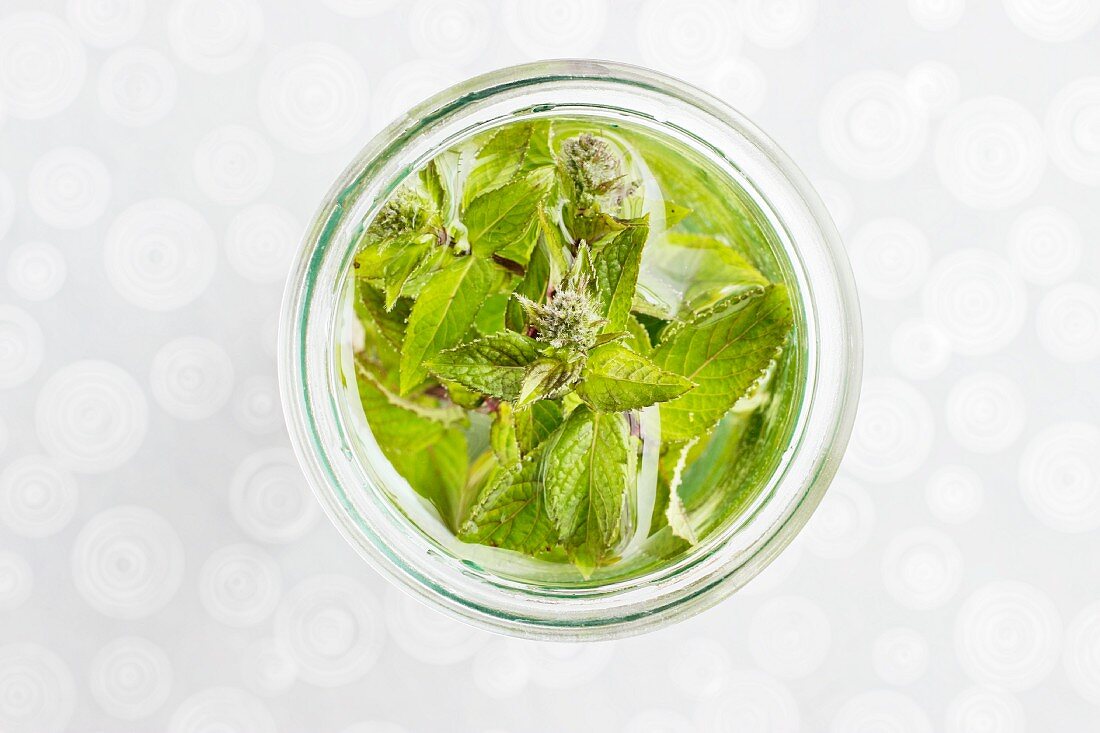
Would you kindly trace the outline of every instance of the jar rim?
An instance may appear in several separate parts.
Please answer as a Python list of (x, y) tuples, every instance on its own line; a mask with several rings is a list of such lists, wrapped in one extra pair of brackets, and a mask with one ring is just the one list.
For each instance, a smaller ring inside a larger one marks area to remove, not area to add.
[[(610, 638), (640, 632), (697, 613), (735, 591), (767, 565), (806, 523), (835, 473), (854, 419), (862, 366), (861, 329), (853, 280), (839, 237), (823, 204), (803, 175), (771, 139), (738, 112), (708, 94), (667, 75), (635, 66), (594, 60), (554, 60), (502, 68), (458, 84), (421, 103), (370, 140), (329, 190), (300, 248), (287, 283), (281, 316), (278, 354), (282, 402), (295, 451), (314, 493), (341, 533), (372, 566), (403, 589), (460, 618), (489, 629), (532, 638)], [(785, 256), (801, 265), (800, 293), (813, 326), (806, 339), (813, 354), (803, 397), (800, 432), (792, 437), (788, 460), (772, 474), (773, 491), (751, 517), (759, 536), (741, 535), (740, 545), (730, 544), (734, 528), (728, 527), (707, 540), (708, 553), (692, 549), (683, 560), (624, 581), (568, 597), (503, 585), (456, 558), (445, 559), (398, 533), (382, 509), (367, 519), (349, 497), (348, 487), (364, 486), (379, 495), (375, 482), (340, 444), (348, 439), (326, 377), (333, 358), (335, 319), (333, 288), (345, 276), (354, 242), (349, 228), (362, 220), (368, 206), (384, 201), (403, 177), (460, 133), (475, 116), (524, 109), (563, 92), (596, 108), (600, 101), (620, 95), (629, 109), (662, 118), (659, 123), (678, 125), (703, 143), (738, 167), (786, 232)]]

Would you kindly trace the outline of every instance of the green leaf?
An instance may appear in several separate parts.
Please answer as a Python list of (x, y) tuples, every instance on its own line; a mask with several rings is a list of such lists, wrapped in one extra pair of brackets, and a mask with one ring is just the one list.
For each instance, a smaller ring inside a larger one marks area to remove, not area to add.
[(516, 435), (521, 453), (525, 455), (531, 452), (545, 441), (560, 426), (564, 419), (561, 406), (557, 402), (550, 400), (541, 400), (534, 403), (527, 408), (513, 413), (516, 427)]
[(687, 207), (678, 205), (666, 199), (665, 204), (665, 229), (667, 230), (672, 228), (692, 213), (691, 209)]
[(594, 255), (593, 259), (596, 275), (597, 299), (601, 307), (600, 315), (608, 320), (603, 330), (608, 332), (623, 331), (630, 311), (638, 278), (643, 249), (649, 232), (648, 226), (643, 224), (625, 229), (604, 245)]
[(664, 369), (681, 375), (696, 383), (696, 388), (661, 406), (661, 435), (667, 440), (686, 440), (706, 433), (754, 384), (778, 355), (789, 333), (793, 320), (791, 305), (786, 289), (781, 285), (772, 285), (728, 297), (712, 309), (697, 315), (688, 322), (670, 327), (652, 354), (653, 362)]
[(380, 280), (386, 263), (390, 255), (386, 253), (377, 245), (368, 245), (357, 250), (352, 263), (354, 276), (358, 279), (370, 281)]
[(536, 453), (524, 459), (517, 472), (505, 472), (481, 494), (461, 529), (458, 539), (534, 555), (549, 551), (556, 542), (556, 535), (546, 510), (542, 480), (542, 455)]
[(505, 316), (506, 310), (511, 300), (511, 295), (507, 293), (497, 293), (487, 298), (475, 317), (475, 326), (480, 334), (489, 335), (505, 329)]
[(644, 313), (635, 312), (630, 314), (642, 325), (649, 337), (649, 342), (654, 345), (658, 344), (662, 339), (663, 332), (669, 321), (653, 315)]
[(419, 172), (419, 177), (421, 182), (428, 194), (429, 198), (436, 209), (441, 211), (445, 208), (446, 189), (440, 174), (436, 160), (434, 159), (427, 163)]
[(518, 398), (529, 366), (539, 358), (537, 342), (527, 336), (510, 331), (502, 331), (438, 353), (426, 363), (426, 367), (439, 378), (458, 383), (469, 389), (512, 402)]
[(385, 265), (383, 277), (386, 297), (386, 308), (391, 309), (397, 301), (411, 276), (431, 250), (431, 244), (417, 242), (404, 247), (394, 254)]
[[(661, 456), (659, 467), (659, 479), (664, 489), (661, 526), (668, 526), (675, 535), (694, 545), (698, 541), (680, 493), (685, 467), (700, 454), (700, 438), (696, 437), (685, 443), (671, 444)], [(655, 524), (651, 529), (657, 528)]]
[(433, 275), (416, 300), (411, 310), (401, 354), (400, 384), (402, 394), (407, 394), (424, 380), (428, 372), (425, 361), (432, 358), (441, 351), (456, 345), (461, 341), (496, 280), (493, 266), (477, 257), (467, 256), (458, 259)]
[(394, 256), (405, 248), (417, 242), (420, 234), (412, 233), (407, 233), (394, 238), (381, 240), (373, 238), (364, 231), (359, 239), (355, 256), (352, 263), (355, 276), (359, 279), (375, 281), (382, 280), (386, 266)]
[(630, 337), (627, 342), (635, 352), (644, 355), (648, 355), (652, 350), (652, 344), (648, 330), (646, 328), (632, 312), (626, 320), (626, 329)]
[(363, 367), (357, 364), (357, 386), (362, 406), (372, 433), (383, 452), (390, 458), (390, 453), (398, 449), (413, 452), (421, 450), (441, 439), (446, 428), (443, 424), (422, 416), (395, 403), (394, 394), (383, 387), (379, 378), (368, 371), (369, 377), (364, 378)]
[[(471, 461), (466, 479), (465, 493), (475, 499), (479, 498), (488, 487), (496, 483), (500, 476), (504, 472), (492, 450), (483, 450)], [(460, 530), (468, 516), (468, 511), (460, 525)]]
[(590, 354), (581, 375), (581, 381), (576, 388), (577, 394), (593, 409), (604, 412), (622, 412), (641, 408), (659, 402), (665, 402), (682, 395), (694, 386), (691, 381), (677, 374), (663, 370), (648, 359), (619, 344), (613, 343), (595, 348)]
[(539, 400), (559, 397), (566, 388), (579, 377), (581, 363), (577, 361), (568, 361), (553, 354), (538, 358), (527, 369), (516, 400), (516, 408), (525, 407)]
[(433, 245), (428, 253), (419, 263), (406, 280), (401, 290), (400, 296), (413, 299), (417, 298), (426, 286), (438, 271), (455, 261), (456, 257), (451, 250)]
[(387, 456), (395, 468), (409, 483), (416, 492), (430, 501), (452, 531), (457, 531), (470, 499), (466, 489), (467, 466), (468, 462), (466, 439), (462, 431), (451, 429), (445, 431), (439, 440), (415, 452), (406, 450), (394, 451)]
[(619, 332), (607, 332), (599, 334), (593, 343), (593, 347), (598, 347), (608, 344), (632, 341), (632, 334), (626, 330)]
[(570, 266), (568, 258), (573, 248), (554, 215), (544, 205), (539, 212), (539, 225), (545, 247), (545, 253), (549, 261), (550, 275), (550, 282), (560, 282), (568, 271)]
[(526, 266), (538, 237), (538, 223), (537, 214), (549, 190), (550, 178), (536, 171), (501, 187), (488, 192), (473, 200), (466, 211), (463, 221), (467, 228), (468, 236), (474, 253), (484, 257), (495, 255)]
[(481, 393), (471, 390), (460, 384), (446, 380), (441, 379), (440, 383), (447, 391), (449, 399), (455, 404), (466, 409), (471, 410), (476, 409), (482, 402), (484, 397)]
[(465, 424), (465, 413), (458, 407), (439, 407), (431, 398), (409, 399), (400, 398), (385, 387), (381, 380), (362, 362), (356, 361), (357, 385), (363, 409), (372, 433), (382, 452), (395, 468), (419, 494), (430, 500), (446, 523), (455, 529), (469, 499), (465, 488), (467, 455), (465, 436), (459, 428), (447, 426)]
[(520, 456), (515, 419), (511, 405), (507, 402), (501, 402), (499, 405), (490, 428), (490, 445), (501, 466), (511, 469), (519, 464)]
[(595, 273), (592, 260), (592, 248), (587, 242), (583, 242), (578, 245), (572, 262), (562, 283), (562, 288), (578, 289), (582, 283), (590, 283)]
[(453, 193), (450, 189), (449, 182), (456, 179), (459, 163), (459, 155), (456, 151), (450, 150), (439, 154), (420, 170), (419, 177), (432, 205), (436, 210), (439, 216), (440, 223), (445, 224), (452, 218), (454, 206), (453, 199)]
[(568, 418), (548, 445), (545, 480), (547, 511), (560, 537), (582, 572), (589, 571), (612, 553), (620, 538), (620, 526), (624, 498), (634, 478), (629, 469), (632, 465), (626, 420), (620, 415), (595, 412), (580, 406)]
[(669, 503), (666, 512), (666, 516), (669, 528), (675, 536), (679, 537), (692, 545), (698, 544), (698, 540), (689, 516), (681, 498), (678, 492), (670, 492)]
[(462, 197), (462, 207), (465, 212), (475, 199), (510, 182), (519, 175), (553, 164), (549, 140), (551, 124), (548, 119), (528, 123), (507, 125), (492, 133), (491, 138), (476, 152), (475, 163), (466, 179)]
[(585, 214), (578, 213), (573, 206), (567, 204), (563, 209), (563, 220), (574, 242), (586, 241), (590, 244), (598, 243), (610, 234), (622, 231), (627, 228), (621, 221), (608, 214), (600, 212)]
[(447, 426), (458, 425), (465, 425), (467, 421), (464, 410), (456, 405), (440, 405), (436, 399), (431, 397), (415, 398), (404, 397), (393, 393), (362, 359), (357, 359), (355, 364), (357, 377), (360, 384), (367, 382), (372, 383), (390, 405), (400, 408), (418, 416)]
[(404, 339), (406, 325), (412, 306), (412, 300), (402, 297), (387, 310), (385, 297), (379, 289), (365, 282), (360, 282), (359, 289), (360, 301), (381, 336), (390, 347), (399, 352)]

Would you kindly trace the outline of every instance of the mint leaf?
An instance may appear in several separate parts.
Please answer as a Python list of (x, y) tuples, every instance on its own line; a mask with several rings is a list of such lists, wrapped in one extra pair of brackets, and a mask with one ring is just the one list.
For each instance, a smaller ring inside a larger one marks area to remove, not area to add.
[(602, 333), (597, 336), (593, 343), (593, 348), (609, 344), (632, 341), (632, 333), (625, 331), (610, 333)]
[(661, 342), (665, 327), (669, 326), (669, 321), (653, 315), (641, 312), (635, 311), (631, 314), (645, 330), (649, 337), (650, 344), (657, 344)]
[(455, 426), (466, 424), (465, 412), (458, 407), (440, 407), (430, 398), (404, 399), (391, 392), (366, 364), (356, 360), (357, 386), (362, 406), (372, 433), (383, 454), (416, 492), (430, 501), (448, 525), (455, 529), (469, 499), (465, 486), (467, 467), (466, 441), (463, 432)]
[(358, 279), (369, 281), (375, 281), (380, 279), (389, 256), (378, 246), (373, 244), (362, 247), (357, 251), (352, 264), (354, 276)]
[(526, 336), (509, 330), (497, 333), (442, 351), (426, 362), (426, 368), (441, 379), (455, 382), (480, 393), (511, 401), (518, 399), (529, 366), (539, 358), (536, 341)]
[(561, 396), (579, 376), (582, 363), (578, 360), (567, 359), (565, 354), (543, 356), (532, 363), (526, 370), (516, 402), (516, 407), (525, 407), (539, 400), (556, 398)]
[(661, 405), (661, 427), (665, 440), (687, 440), (705, 433), (753, 386), (780, 352), (794, 321), (790, 301), (783, 285), (772, 285), (728, 297), (712, 309), (698, 314), (688, 322), (670, 327), (652, 354), (653, 362), (663, 369), (677, 373), (696, 383), (695, 388), (674, 400)]
[(683, 502), (678, 492), (670, 491), (669, 502), (666, 511), (666, 517), (669, 528), (674, 535), (693, 545), (698, 544), (698, 539)]
[(542, 479), (542, 456), (538, 453), (525, 458), (516, 472), (505, 472), (481, 494), (471, 511), (459, 534), (459, 539), (534, 555), (550, 551), (556, 540), (556, 534), (546, 511)]
[(652, 350), (652, 344), (649, 332), (646, 328), (632, 312), (626, 319), (626, 330), (630, 337), (626, 341), (637, 354), (648, 355)]
[(375, 439), (389, 459), (391, 451), (397, 450), (416, 451), (424, 449), (441, 438), (446, 428), (443, 424), (422, 416), (395, 404), (393, 393), (383, 387), (380, 379), (358, 362), (356, 366), (357, 385), (360, 401)]
[(544, 206), (539, 211), (539, 226), (545, 248), (545, 252), (550, 264), (550, 280), (559, 283), (570, 269), (569, 256), (573, 250), (572, 244), (558, 223), (555, 215)]
[(665, 229), (667, 230), (672, 228), (692, 213), (691, 209), (666, 200), (665, 203), (665, 222), (664, 220)]
[(550, 400), (542, 400), (534, 403), (528, 408), (514, 412), (516, 435), (520, 450), (525, 455), (531, 452), (545, 441), (560, 426), (564, 419), (561, 406), (557, 402)]
[(589, 571), (612, 553), (619, 540), (623, 502), (634, 476), (628, 471), (632, 465), (627, 424), (622, 415), (594, 412), (583, 406), (577, 408), (566, 420), (548, 446), (545, 477), (547, 510), (561, 540), (582, 572)]
[(453, 195), (448, 182), (456, 179), (459, 163), (459, 154), (454, 151), (446, 151), (438, 155), (419, 171), (420, 181), (428, 195), (429, 199), (439, 215), (443, 223), (449, 222), (452, 218), (454, 208)]
[(393, 393), (362, 359), (356, 359), (356, 374), (361, 385), (365, 383), (371, 383), (391, 406), (399, 408), (415, 415), (447, 426), (464, 425), (468, 422), (464, 410), (460, 407), (453, 405), (440, 406), (434, 398), (426, 397), (420, 399), (405, 397)]
[(360, 302), (377, 329), (379, 334), (391, 348), (399, 352), (404, 339), (405, 331), (405, 325), (411, 311), (412, 301), (404, 297), (394, 303), (387, 310), (385, 297), (379, 289), (365, 282), (360, 282), (359, 287)]
[(388, 239), (371, 238), (369, 229), (360, 236), (356, 254), (353, 263), (354, 273), (357, 278), (367, 280), (382, 280), (387, 263), (399, 252), (407, 246), (411, 245), (418, 241), (420, 235), (416, 233), (407, 233)]
[(426, 243), (416, 242), (403, 247), (390, 258), (384, 267), (383, 278), (386, 297), (385, 307), (390, 310), (397, 301), (410, 277), (429, 253), (432, 245)]
[(421, 261), (410, 275), (402, 289), (401, 296), (416, 299), (437, 272), (451, 264), (458, 259), (453, 251), (435, 245), (428, 254)]
[(625, 229), (600, 248), (593, 258), (596, 277), (597, 299), (601, 307), (601, 314), (607, 321), (603, 330), (607, 332), (623, 331), (630, 311), (638, 278), (643, 249), (649, 232), (648, 225), (644, 224)]
[(441, 379), (439, 384), (446, 389), (448, 398), (455, 404), (466, 409), (471, 410), (475, 409), (483, 403), (484, 397), (481, 393), (471, 390), (458, 383)]
[(493, 266), (477, 257), (467, 256), (458, 259), (433, 275), (416, 300), (411, 310), (401, 354), (400, 383), (402, 394), (407, 394), (424, 380), (428, 372), (425, 362), (443, 350), (456, 345), (461, 341), (496, 280)]
[(401, 450), (392, 450), (387, 456), (395, 468), (409, 483), (416, 492), (430, 501), (451, 530), (457, 532), (470, 499), (466, 491), (466, 483), (468, 459), (466, 439), (462, 431), (448, 428), (438, 440), (417, 451)]
[(508, 402), (501, 402), (499, 405), (490, 428), (490, 445), (500, 465), (509, 469), (518, 466), (520, 460), (519, 445), (517, 437), (516, 424), (511, 406)]
[(517, 176), (554, 164), (550, 151), (550, 123), (547, 119), (527, 123), (505, 126), (494, 132), (489, 139), (476, 153), (475, 163), (466, 180), (462, 198), (462, 207), (465, 212), (475, 199), (508, 183)]
[(538, 237), (538, 211), (549, 190), (550, 177), (536, 171), (503, 186), (490, 191), (473, 200), (466, 211), (463, 222), (466, 226), (470, 243), (474, 253), (484, 257), (493, 255), (526, 266)]
[(505, 329), (505, 318), (506, 310), (511, 301), (511, 295), (507, 293), (497, 293), (488, 297), (479, 309), (475, 319), (475, 327), (481, 335), (488, 335), (496, 333)]
[(700, 438), (696, 437), (685, 443), (670, 444), (661, 456), (659, 466), (659, 486), (662, 500), (655, 507), (655, 511), (661, 511), (660, 521), (653, 524), (651, 530), (668, 525), (673, 534), (692, 544), (697, 544), (697, 537), (689, 517), (680, 492), (685, 468), (700, 452)]
[(587, 214), (577, 213), (574, 206), (566, 205), (563, 209), (563, 220), (574, 242), (584, 241), (593, 244), (597, 244), (610, 234), (624, 230), (628, 227), (613, 216), (602, 212)]
[(692, 382), (679, 375), (661, 369), (648, 359), (617, 343), (613, 343), (595, 348), (589, 355), (575, 392), (593, 409), (604, 412), (621, 412), (638, 409), (659, 402), (664, 402), (678, 397), (694, 387)]

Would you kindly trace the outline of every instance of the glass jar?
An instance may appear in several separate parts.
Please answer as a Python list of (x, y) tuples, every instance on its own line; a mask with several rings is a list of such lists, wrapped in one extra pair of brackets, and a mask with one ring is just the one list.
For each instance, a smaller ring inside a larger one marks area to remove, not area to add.
[[(479, 626), (518, 636), (567, 639), (611, 638), (645, 631), (701, 611), (737, 590), (763, 569), (803, 527), (831, 481), (849, 437), (859, 388), (862, 358), (859, 315), (852, 277), (836, 230), (814, 190), (781, 150), (746, 118), (705, 93), (659, 73), (621, 64), (585, 60), (541, 62), (494, 71), (446, 90), (414, 108), (371, 140), (333, 185), (312, 224), (291, 273), (283, 305), (279, 353), (282, 397), (292, 439), (308, 480), (331, 519), (360, 554), (382, 574), (430, 604)], [(347, 390), (339, 363), (352, 338), (340, 317), (360, 223), (371, 218), (401, 182), (437, 153), (478, 132), (505, 122), (549, 114), (619, 118), (667, 134), (704, 157), (743, 188), (787, 260), (787, 283), (793, 292), (805, 383), (786, 449), (759, 492), (742, 512), (675, 561), (622, 581), (571, 587), (523, 581), (498, 575), (430, 540), (387, 495), (387, 482), (400, 480), (370, 438), (366, 423), (339, 397)]]

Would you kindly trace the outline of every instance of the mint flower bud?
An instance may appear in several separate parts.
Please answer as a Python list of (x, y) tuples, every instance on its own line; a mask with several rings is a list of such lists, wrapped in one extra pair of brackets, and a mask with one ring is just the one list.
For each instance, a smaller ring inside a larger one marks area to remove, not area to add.
[(546, 304), (539, 304), (521, 295), (515, 296), (524, 307), (532, 324), (537, 330), (537, 339), (557, 348), (566, 348), (585, 353), (594, 346), (605, 320), (599, 316), (596, 302), (588, 292), (587, 277), (582, 277), (579, 282), (567, 283), (551, 295)]
[(583, 133), (563, 141), (561, 149), (562, 161), (566, 173), (573, 181), (583, 202), (587, 205), (597, 202), (601, 197), (608, 197), (615, 203), (619, 203), (637, 187), (635, 183), (625, 181), (622, 160), (608, 142), (589, 133)]
[(427, 222), (427, 203), (415, 190), (405, 187), (400, 189), (379, 211), (368, 228), (368, 235), (375, 241), (387, 241), (399, 238), (405, 235), (418, 232)]

